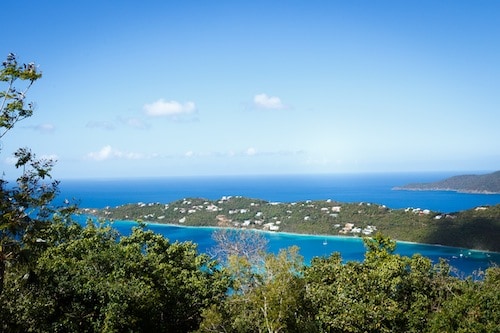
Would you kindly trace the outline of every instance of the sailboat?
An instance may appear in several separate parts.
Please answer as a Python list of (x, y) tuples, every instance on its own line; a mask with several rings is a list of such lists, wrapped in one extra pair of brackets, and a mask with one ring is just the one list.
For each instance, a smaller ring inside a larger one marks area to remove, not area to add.
[(323, 245), (327, 245), (328, 243), (326, 239), (323, 241)]

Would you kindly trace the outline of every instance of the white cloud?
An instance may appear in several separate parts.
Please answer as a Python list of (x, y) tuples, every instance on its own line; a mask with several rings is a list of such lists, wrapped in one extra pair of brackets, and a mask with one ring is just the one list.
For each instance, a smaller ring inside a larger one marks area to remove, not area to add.
[(251, 156), (255, 155), (257, 154), (257, 150), (255, 148), (251, 147), (249, 148), (245, 151), (245, 153), (246, 155)]
[(88, 158), (99, 161), (108, 159), (109, 158), (112, 156), (112, 147), (108, 145), (102, 148), (97, 152), (90, 152), (87, 156)]
[(267, 109), (271, 109), (276, 110), (283, 109), (287, 106), (284, 105), (279, 97), (271, 96), (266, 95), (268, 94), (263, 93), (255, 95), (253, 101), (255, 106), (259, 108)]
[(159, 99), (159, 100), (150, 104), (144, 104), (143, 109), (148, 116), (158, 117), (159, 116), (167, 116), (173, 117), (188, 114), (195, 113), (196, 109), (195, 103), (190, 101), (183, 104), (176, 101), (166, 101), (163, 99)]
[(87, 154), (87, 158), (92, 160), (99, 161), (107, 160), (112, 158), (125, 159), (134, 160), (146, 158), (144, 154), (132, 152), (124, 152), (114, 149), (109, 145), (102, 147), (99, 151), (95, 152), (91, 152)]
[[(50, 154), (48, 155), (43, 155), (39, 156), (40, 161), (41, 160), (49, 161), (54, 161), (54, 162), (58, 160), (58, 156), (54, 154)], [(4, 159), (4, 163), (8, 165), (14, 165), (18, 162), (18, 158), (17, 158), (13, 156), (9, 156)]]

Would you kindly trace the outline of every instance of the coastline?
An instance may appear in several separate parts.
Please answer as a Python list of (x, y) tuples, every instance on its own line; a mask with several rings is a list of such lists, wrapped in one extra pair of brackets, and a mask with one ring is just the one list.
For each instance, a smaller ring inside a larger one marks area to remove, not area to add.
[[(364, 238), (372, 238), (368, 236), (364, 237), (356, 236), (348, 236), (325, 234), (306, 234), (265, 230), (257, 229), (244, 229), (240, 228), (239, 230), (251, 231), (264, 233), (270, 235), (282, 235), (296, 237), (306, 237), (322, 239), (326, 237), (328, 238), (358, 242), (362, 242)], [(419, 245), (451, 249), (470, 252), (472, 251), (480, 253), (489, 254), (500, 255), (500, 252), (478, 249), (459, 247), (440, 244), (435, 244), (414, 242), (395, 239), (391, 239), (398, 244)], [(150, 224), (157, 226), (175, 227), (185, 229), (207, 229), (211, 230), (226, 229), (236, 229), (238, 228), (213, 226), (187, 226), (176, 224), (155, 222), (153, 221), (143, 221), (147, 226)], [(109, 221), (111, 224), (115, 222), (131, 224), (138, 224), (138, 221), (128, 220), (117, 220), (113, 221)]]
[(441, 191), (446, 192), (452, 192), (466, 194), (496, 195), (500, 194), (500, 192), (487, 191), (467, 190), (462, 190), (450, 188), (415, 188), (397, 187), (393, 187), (392, 190), (399, 191), (423, 191), (421, 192), (430, 191), (437, 192)]
[(332, 200), (345, 203), (354, 202), (367, 202), (383, 204), (394, 209), (413, 207), (419, 207), (442, 213), (450, 213), (485, 205), (494, 205), (500, 203), (500, 194), (487, 195), (449, 191), (394, 191), (395, 187), (403, 189), (401, 184), (432, 182), (454, 174), (434, 172), (429, 173), (421, 172), (419, 173), (399, 173), (331, 175), (302, 175), (211, 177), (170, 177), (138, 179), (86, 180), (74, 180), (62, 182), (58, 200), (77, 198), (80, 206), (101, 209), (139, 202), (152, 202), (170, 203), (186, 198), (205, 198), (212, 201), (225, 196), (240, 196), (274, 202), (290, 203), (311, 200)]

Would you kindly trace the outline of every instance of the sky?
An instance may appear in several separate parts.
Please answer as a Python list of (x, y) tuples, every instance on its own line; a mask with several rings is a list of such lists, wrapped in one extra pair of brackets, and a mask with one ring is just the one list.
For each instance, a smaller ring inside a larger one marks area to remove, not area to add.
[(27, 99), (36, 105), (34, 116), (19, 123), (1, 139), (0, 163), (6, 178), (15, 176), (12, 154), (18, 147), (30, 147), (38, 157), (58, 160), (51, 174), (57, 179), (226, 175), (370, 173), (378, 172), (491, 171), (500, 169), (500, 0), (415, 0), (210, 1), (100, 1), (32, 1), (8, 1), (2, 4), (0, 57), (13, 51), (21, 62), (35, 62), (44, 76), (30, 89)]

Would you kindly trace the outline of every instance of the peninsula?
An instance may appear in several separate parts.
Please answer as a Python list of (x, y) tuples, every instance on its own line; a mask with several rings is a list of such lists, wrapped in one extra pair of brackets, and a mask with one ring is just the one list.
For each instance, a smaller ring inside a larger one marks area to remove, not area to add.
[(492, 173), (479, 175), (461, 175), (448, 178), (440, 181), (429, 183), (415, 183), (393, 188), (395, 190), (431, 191), (453, 191), (467, 193), (498, 194), (500, 194), (500, 170)]
[(198, 198), (188, 198), (169, 203), (137, 203), (99, 209), (82, 208), (82, 214), (91, 215), (107, 220), (131, 220), (189, 226), (212, 226), (308, 234), (326, 235), (367, 236), (379, 232), (396, 240), (432, 244), (437, 244), (489, 251), (500, 252), (500, 205), (480, 207), (450, 214), (446, 214), (418, 208), (392, 209), (383, 205), (371, 203), (345, 203), (329, 200), (286, 203), (271, 202), (237, 196), (231, 197), (227, 196), (217, 200), (209, 200)]

